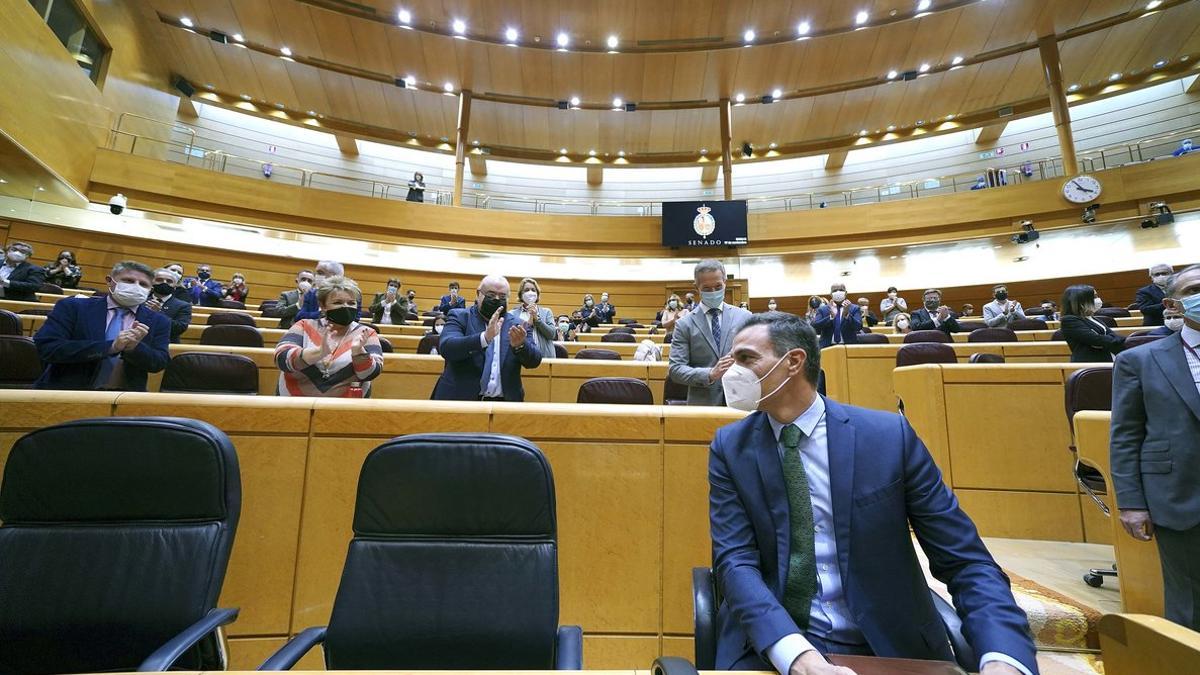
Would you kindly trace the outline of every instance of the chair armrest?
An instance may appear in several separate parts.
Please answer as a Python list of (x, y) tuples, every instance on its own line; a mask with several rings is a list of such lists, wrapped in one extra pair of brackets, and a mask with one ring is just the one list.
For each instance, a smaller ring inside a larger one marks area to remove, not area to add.
[(560, 626), (558, 630), (555, 658), (555, 670), (582, 670), (583, 633), (580, 626)]
[(959, 666), (968, 672), (973, 672), (978, 668), (979, 663), (973, 649), (962, 634), (962, 622), (953, 606), (935, 591), (930, 588), (930, 595), (934, 606), (946, 628), (948, 638)]
[(654, 661), (652, 668), (653, 675), (698, 675), (697, 668), (690, 662), (685, 659), (677, 657), (660, 657)]
[(257, 670), (262, 671), (274, 671), (289, 670), (309, 651), (315, 646), (324, 642), (328, 627), (322, 626), (307, 628), (292, 639), (265, 661)]
[(712, 569), (708, 567), (695, 567), (692, 571), (694, 638), (694, 655), (696, 668), (706, 670), (715, 670), (716, 634), (716, 624), (717, 604)]
[(160, 672), (167, 671), (181, 655), (219, 627), (233, 622), (238, 618), (239, 608), (214, 608), (198, 621), (186, 628), (173, 638), (156, 650), (139, 665), (138, 672)]

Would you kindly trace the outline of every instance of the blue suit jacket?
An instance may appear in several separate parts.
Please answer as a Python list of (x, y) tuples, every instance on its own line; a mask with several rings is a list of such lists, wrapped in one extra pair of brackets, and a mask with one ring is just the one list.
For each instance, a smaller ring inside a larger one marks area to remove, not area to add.
[[(849, 308), (843, 308), (841, 336), (843, 344), (857, 344), (857, 334), (862, 330), (862, 323), (861, 308), (856, 304), (852, 303)], [(819, 333), (819, 346), (823, 348), (833, 344), (834, 332), (834, 318), (828, 303), (819, 307), (811, 325)]]
[[(100, 362), (107, 356), (113, 342), (105, 339), (107, 316), (107, 298), (67, 298), (56, 303), (43, 326), (34, 337), (40, 357), (46, 367), (34, 388), (86, 390), (92, 389)], [(125, 389), (131, 391), (146, 391), (148, 373), (162, 371), (168, 365), (171, 321), (162, 314), (141, 305), (136, 312), (136, 320), (148, 326), (150, 333), (132, 350), (121, 354), (124, 361)]]
[[(487, 324), (473, 304), (470, 308), (450, 310), (437, 349), (445, 361), (444, 370), (435, 387), (432, 398), (436, 400), (453, 400), (474, 401), (479, 399), (486, 353), (485, 348), (481, 347), (481, 335), (486, 330)], [(505, 314), (500, 336), (500, 351), (502, 356), (500, 372), (504, 401), (524, 401), (524, 391), (521, 379), (521, 368), (535, 368), (541, 364), (542, 356), (529, 333), (526, 338), (523, 350), (517, 351), (510, 346), (508, 335), (509, 328), (520, 324), (509, 314)]]
[(220, 307), (223, 296), (221, 283), (211, 278), (206, 281), (195, 280), (194, 285), (189, 289), (191, 301), (193, 305), (199, 305), (209, 307)]
[[(947, 584), (963, 624), (963, 633), (978, 655), (996, 651), (1017, 659), (1036, 675), (1035, 651), (1026, 617), (1013, 600), (1008, 580), (979, 539), (975, 526), (962, 511), (922, 442), (901, 415), (842, 405), (825, 398), (832, 506), (839, 565), (848, 610), (876, 656), (954, 661), (945, 628), (930, 600), (927, 584), (910, 540), (910, 524), (929, 561), (934, 576)], [(755, 651), (766, 661), (766, 650), (785, 635), (800, 631), (781, 603), (790, 546), (789, 509), (778, 448), (766, 413), (759, 412), (718, 430), (712, 443), (709, 464), (711, 533), (715, 576), (726, 599), (718, 613), (717, 669), (725, 669)]]
[(1164, 314), (1165, 308), (1162, 303), (1166, 293), (1157, 285), (1153, 283), (1139, 289), (1136, 293), (1134, 302), (1143, 315), (1143, 326), (1159, 326), (1164, 325)]
[(450, 294), (448, 294), (441, 296), (438, 306), (433, 309), (444, 314), (449, 314), (450, 311), (454, 309), (465, 309), (466, 305), (465, 298), (460, 295), (452, 303)]

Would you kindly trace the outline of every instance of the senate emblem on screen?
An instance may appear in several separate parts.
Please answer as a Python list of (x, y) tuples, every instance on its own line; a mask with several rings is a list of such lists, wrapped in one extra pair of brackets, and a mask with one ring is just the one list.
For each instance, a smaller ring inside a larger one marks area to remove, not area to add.
[(715, 219), (710, 214), (711, 208), (703, 204), (702, 206), (697, 208), (698, 214), (693, 221), (693, 228), (696, 233), (705, 238), (715, 231), (716, 223)]

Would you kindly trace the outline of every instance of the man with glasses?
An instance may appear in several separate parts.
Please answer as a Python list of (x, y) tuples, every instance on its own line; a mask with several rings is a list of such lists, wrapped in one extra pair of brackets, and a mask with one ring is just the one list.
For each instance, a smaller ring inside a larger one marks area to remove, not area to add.
[(506, 312), (511, 287), (505, 276), (489, 275), (480, 282), (475, 303), (469, 307), (450, 309), (437, 350), (445, 361), (444, 370), (435, 387), (432, 398), (436, 400), (485, 401), (524, 401), (524, 391), (521, 381), (521, 368), (537, 368), (543, 359), (531, 336), (519, 321)]
[(29, 244), (22, 242), (14, 242), (8, 246), (0, 263), (0, 298), (8, 300), (34, 302), (38, 300), (36, 294), (43, 283), (45, 271), (43, 267), (32, 264), (29, 260), (33, 254), (33, 249)]

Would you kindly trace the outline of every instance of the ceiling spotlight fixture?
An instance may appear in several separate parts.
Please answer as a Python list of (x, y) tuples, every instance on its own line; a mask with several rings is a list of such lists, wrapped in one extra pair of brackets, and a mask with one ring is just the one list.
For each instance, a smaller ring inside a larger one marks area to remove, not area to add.
[(859, 135), (860, 137), (864, 137), (868, 135), (868, 131), (867, 129), (864, 129), (860, 130)]
[(624, 103), (622, 99), (618, 97), (614, 97), (612, 104), (613, 109), (620, 109), (624, 107)]
[(184, 16), (180, 18), (180, 23), (184, 26), (191, 29), (194, 25), (193, 21), (188, 17)]
[(752, 29), (747, 29), (743, 35), (744, 42), (749, 43), (753, 42), (756, 37), (756, 32)]
[(464, 21), (460, 19), (454, 19), (452, 23), (452, 28), (453, 32), (459, 35), (465, 34), (466, 29), (466, 25)]
[(569, 153), (568, 152), (567, 148), (560, 148), (560, 151), (559, 151), (561, 155), (566, 155)]
[(519, 34), (517, 30), (512, 27), (508, 27), (505, 31), (505, 37), (506, 41), (510, 43), (514, 43), (518, 40)]
[(775, 88), (771, 93), (771, 97), (776, 100), (780, 99), (783, 93), (781, 88)]
[(618, 156), (620, 157), (624, 157), (626, 154), (624, 150), (619, 150), (618, 152)]
[(958, 56), (953, 57), (951, 64), (955, 66), (959, 65), (964, 61), (964, 57), (960, 56)]
[(446, 82), (443, 86), (444, 91), (448, 93), (454, 93), (454, 86), (451, 82)]
[(8, 181), (6, 179), (0, 178), (0, 184), (6, 184)]
[(232, 37), (236, 42), (240, 43), (244, 42), (244, 38), (242, 34), (238, 33), (233, 33)]
[(855, 17), (855, 24), (860, 26), (866, 23), (869, 19), (869, 14), (866, 10), (862, 10), (857, 13)]
[(700, 153), (703, 157), (703, 155), (707, 155), (708, 151), (707, 148), (702, 148), (700, 149)]
[(1161, 0), (1150, 0), (1146, 6), (1146, 10), (1152, 10), (1156, 8), (1161, 5)]
[(1160, 60), (1156, 62), (1155, 61), (1154, 66), (1156, 68), (1160, 68), (1166, 65), (1167, 61), (1165, 60)]
[(735, 102), (740, 104), (744, 102), (745, 98), (745, 97), (744, 93), (740, 93), (740, 92), (735, 95)]
[(776, 142), (772, 142), (768, 144), (770, 149), (774, 149), (777, 148), (777, 144)]
[(412, 17), (410, 11), (406, 9), (400, 9), (397, 15), (399, 22), (407, 27), (411, 23)]
[(898, 76), (898, 72), (895, 70), (891, 70), (886, 74), (887, 79), (891, 80), (896, 78)]
[(614, 35), (609, 35), (607, 38), (606, 43), (609, 50), (616, 50), (619, 44), (619, 40), (618, 36)]
[(811, 31), (811, 26), (808, 21), (804, 21), (799, 23), (797, 29), (797, 33), (802, 36), (806, 35)]
[(280, 53), (285, 56), (292, 57), (292, 52), (289, 47), (285, 46), (280, 48)]
[(920, 65), (918, 69), (920, 73), (925, 73), (929, 71), (931, 67), (929, 63), (924, 63)]
[(955, 117), (955, 115), (953, 114), (949, 114), (944, 118), (948, 121), (953, 120)]
[(1116, 81), (1120, 79), (1122, 74), (1118, 73), (1113, 73), (1108, 77), (1109, 81)]
[(569, 100), (571, 107), (578, 107), (581, 102), (579, 96), (572, 96)]
[(407, 88), (414, 88), (416, 85), (416, 78), (411, 75), (407, 75), (403, 80), (405, 83)]
[(317, 112), (312, 110), (307, 111), (307, 114), (312, 117), (316, 117), (317, 116)]
[(917, 12), (923, 12), (929, 9), (932, 3), (932, 0), (920, 0), (917, 4)]
[(596, 156), (596, 152), (594, 149), (590, 149), (588, 153), (589, 156), (594, 157)]
[(247, 94), (241, 94), (240, 97), (243, 100), (250, 101), (251, 97)]
[(570, 43), (570, 39), (568, 35), (564, 32), (559, 32), (556, 37), (556, 43), (560, 50), (565, 50)]
[(1070, 92), (1074, 92), (1080, 89), (1080, 85), (1078, 84), (1073, 84), (1068, 87), (1067, 91)]
[(886, 128), (889, 132), (893, 131), (896, 129), (895, 125), (888, 125)]

